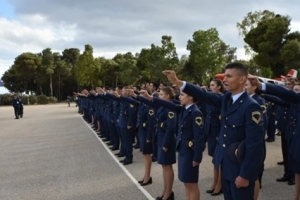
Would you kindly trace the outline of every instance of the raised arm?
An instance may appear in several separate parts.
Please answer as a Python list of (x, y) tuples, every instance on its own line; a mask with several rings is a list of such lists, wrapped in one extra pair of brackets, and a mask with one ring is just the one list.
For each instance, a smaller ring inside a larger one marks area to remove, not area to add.
[(276, 96), (266, 94), (262, 94), (262, 97), (266, 100), (276, 104), (277, 105), (282, 107), (286, 107), (289, 108), (290, 106), (290, 102), (285, 101)]
[(183, 87), (183, 92), (201, 101), (216, 107), (221, 107), (222, 101), (222, 95), (220, 94), (209, 92), (204, 89), (190, 83), (186, 82), (184, 89)]
[(153, 103), (159, 106), (168, 108), (169, 109), (174, 112), (179, 113), (181, 112), (182, 106), (178, 105), (175, 104), (169, 101), (167, 101), (157, 98), (153, 97)]
[(178, 79), (176, 75), (175, 71), (170, 70), (166, 70), (162, 72), (162, 73), (167, 76), (168, 80), (174, 84), (178, 87), (185, 93), (193, 97), (198, 100), (199, 100), (208, 104), (210, 104), (216, 107), (221, 107), (222, 101), (222, 97), (221, 95), (208, 92), (206, 90), (192, 84)]
[(281, 98), (281, 99), (292, 103), (295, 104), (299, 102), (300, 98), (299, 94), (298, 94), (292, 90), (286, 88), (278, 85), (267, 83), (261, 83), (256, 76), (249, 76), (248, 78), (251, 83), (251, 85), (256, 86), (257, 86), (258, 89), (261, 90), (267, 94), (273, 95), (278, 97)]
[(129, 97), (121, 96), (120, 99), (128, 102), (131, 104), (135, 105), (136, 106), (140, 105), (140, 102), (134, 99)]

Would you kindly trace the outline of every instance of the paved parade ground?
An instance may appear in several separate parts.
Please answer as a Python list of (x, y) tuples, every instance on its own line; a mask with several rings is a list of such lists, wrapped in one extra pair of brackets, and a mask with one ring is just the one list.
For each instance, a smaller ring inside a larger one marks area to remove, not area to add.
[[(77, 113), (77, 109), (73, 103), (70, 108), (65, 104), (58, 104), (54, 105), (44, 105), (24, 106), (24, 119), (14, 119), (13, 106), (0, 107), (0, 200), (120, 200), (141, 200), (152, 199), (160, 194), (162, 189), (162, 170), (160, 165), (153, 163), (151, 175), (153, 179), (153, 184), (142, 187), (136, 182), (143, 177), (143, 161), (139, 151), (135, 149), (133, 163), (125, 167), (119, 164), (118, 160), (111, 151), (107, 148), (106, 144), (99, 140), (89, 125), (85, 123), (81, 116)], [(263, 183), (259, 199), (266, 200), (284, 200), (293, 199), (294, 186), (289, 186), (285, 183), (279, 183), (275, 180), (283, 175), (283, 166), (277, 166), (277, 162), (282, 160), (280, 144), (280, 137), (276, 136), (276, 141), (272, 143), (267, 143), (267, 155)], [(204, 192), (211, 186), (213, 173), (211, 159), (205, 150), (200, 169), (200, 176), (199, 183), (201, 194), (201, 200), (222, 200), (223, 196), (212, 197)], [(176, 200), (185, 200), (183, 184), (177, 178), (177, 165), (174, 165), (175, 173), (174, 190)]]

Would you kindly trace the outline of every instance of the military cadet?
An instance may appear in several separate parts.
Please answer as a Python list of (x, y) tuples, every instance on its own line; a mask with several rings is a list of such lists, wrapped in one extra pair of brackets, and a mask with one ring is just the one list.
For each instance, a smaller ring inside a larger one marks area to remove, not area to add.
[(268, 118), (267, 135), (266, 142), (274, 142), (275, 140), (276, 124), (275, 125), (276, 117), (275, 119), (276, 115), (277, 105), (271, 102), (267, 102), (267, 112)]
[[(150, 93), (156, 97), (158, 97), (158, 89), (159, 85), (158, 84), (154, 82), (150, 82), (148, 88), (148, 89), (150, 92)], [(158, 146), (157, 148), (156, 138), (154, 138), (153, 138), (153, 147), (152, 162), (156, 162), (157, 160), (157, 150)], [(153, 136), (155, 137), (155, 135)]]
[(202, 115), (195, 103), (195, 99), (191, 96), (181, 92), (180, 96), (180, 100), (181, 106), (168, 101), (163, 100), (152, 96), (148, 97), (154, 102), (152, 103), (165, 107), (178, 114), (179, 121), (178, 126), (179, 126), (178, 133), (176, 141), (176, 148), (179, 152), (178, 157), (178, 177), (180, 181), (184, 183), (186, 195), (186, 199), (193, 200), (200, 200), (200, 193), (198, 184), (199, 174), (199, 166), (201, 162), (202, 158), (202, 153), (205, 147), (204, 135), (203, 130), (203, 120)]
[[(292, 163), (290, 169), (292, 169), (295, 174), (295, 181), (296, 185), (295, 190), (295, 200), (299, 200), (300, 198), (300, 156), (299, 158), (300, 150), (300, 96), (300, 85), (296, 84), (294, 87), (294, 91), (284, 87), (267, 83), (261, 83), (259, 82), (257, 77), (253, 76), (252, 76), (248, 78), (251, 81), (252, 85), (255, 85), (261, 90), (268, 94), (274, 95), (281, 98), (281, 99), (289, 102), (293, 104), (292, 106), (292, 110), (296, 111), (295, 114), (296, 118), (294, 128), (290, 141), (291, 141), (289, 151), (291, 153)], [(286, 81), (293, 82), (294, 82), (293, 78)]]
[[(120, 110), (119, 123), (121, 134), (124, 139), (125, 149), (125, 159), (121, 160), (121, 161), (124, 165), (128, 165), (132, 163), (133, 155), (132, 135), (136, 124), (136, 107), (128, 102), (123, 100), (121, 100)], [(122, 90), (122, 95), (126, 97), (128, 97), (128, 91), (125, 89), (132, 89), (132, 88), (128, 86), (124, 86)]]
[[(145, 186), (151, 184), (152, 184), (152, 178), (150, 175), (151, 171), (152, 161), (151, 155), (153, 152), (153, 137), (155, 129), (155, 111), (147, 105), (128, 97), (121, 97), (122, 100), (127, 101), (132, 104), (138, 107), (137, 120), (138, 133), (140, 152), (143, 154), (145, 170), (143, 178), (139, 182), (141, 186)], [(136, 95), (135, 94), (133, 89), (127, 89), (128, 94), (132, 96)]]
[[(209, 104), (220, 107), (221, 111), (221, 130), (219, 139), (219, 143), (216, 148), (215, 162), (217, 166), (221, 165), (222, 173), (222, 188), (225, 200), (254, 200), (254, 188), (258, 175), (258, 170), (262, 163), (264, 151), (263, 147), (264, 131), (262, 116), (262, 110), (255, 100), (249, 97), (249, 95), (244, 90), (248, 74), (246, 67), (240, 63), (230, 63), (225, 68), (225, 77), (223, 81), (226, 89), (228, 92), (222, 96), (212, 93), (210, 93), (199, 87), (178, 79), (175, 72), (170, 70), (167, 70), (163, 72), (173, 84), (175, 84), (180, 87), (183, 92)], [(233, 158), (241, 152), (234, 150), (232, 155), (230, 150), (235, 143), (244, 144), (244, 156), (236, 162)]]
[(21, 98), (19, 98), (19, 108), (18, 113), (20, 118), (24, 117), (23, 116), (23, 111), (24, 107), (23, 109), (23, 103)]
[(19, 110), (19, 100), (17, 96), (15, 95), (13, 100), (12, 101), (12, 105), (14, 109), (15, 119), (19, 119), (19, 112), (18, 114)]
[[(157, 127), (156, 131), (158, 151), (158, 164), (162, 164), (164, 187), (162, 193), (156, 200), (174, 200), (174, 193), (172, 190), (174, 179), (174, 175), (173, 164), (176, 163), (176, 156), (175, 149), (176, 143), (175, 136), (177, 125), (177, 118), (176, 114), (165, 107), (162, 107), (157, 104), (155, 104), (151, 101), (135, 95), (131, 93), (138, 100), (147, 104), (156, 109), (156, 116), (155, 114)], [(170, 87), (161, 87), (159, 94), (159, 98), (168, 101), (172, 101), (175, 95), (173, 89)], [(147, 98), (152, 98), (149, 94), (144, 91), (140, 92)]]
[[(264, 99), (256, 93), (257, 87), (252, 85), (250, 81), (248, 80), (247, 80), (245, 89), (249, 96), (251, 97), (261, 106), (262, 110), (264, 126), (264, 132), (266, 132), (268, 125), (267, 106), (265, 99)], [(259, 191), (262, 186), (262, 179), (264, 168), (264, 161), (266, 157), (266, 151), (265, 140), (263, 141), (264, 147), (264, 153), (263, 162), (259, 169), (258, 178), (255, 183), (254, 200), (257, 200), (259, 195)]]
[[(220, 108), (208, 104), (204, 107), (206, 107), (206, 111), (207, 115), (205, 119), (204, 128), (204, 132), (207, 138), (208, 151), (208, 155), (212, 157), (213, 157), (219, 136), (221, 127), (220, 119)], [(221, 194), (222, 192), (221, 179), (221, 168), (215, 168), (215, 165), (213, 168), (214, 176), (214, 180), (212, 185), (209, 190), (206, 191), (207, 193), (211, 193), (212, 196), (216, 196)], [(213, 79), (210, 83), (210, 91), (217, 94), (222, 95), (223, 95), (224, 89), (225, 91), (224, 86), (221, 80), (217, 79)]]

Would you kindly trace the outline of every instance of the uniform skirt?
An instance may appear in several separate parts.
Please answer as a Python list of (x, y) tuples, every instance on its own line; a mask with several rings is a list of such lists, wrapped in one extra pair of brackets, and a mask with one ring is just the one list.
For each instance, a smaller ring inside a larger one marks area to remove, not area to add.
[(139, 138), (139, 142), (140, 152), (145, 155), (146, 154), (152, 154), (153, 152), (153, 146), (152, 142), (148, 143), (146, 141), (147, 131), (148, 130), (142, 127), (139, 127), (138, 130)]
[(176, 155), (175, 146), (175, 142), (176, 141), (172, 142), (171, 146), (166, 153), (163, 149), (163, 147), (162, 145), (158, 145), (158, 153), (157, 151), (158, 155), (157, 159), (158, 164), (165, 165), (171, 165), (175, 163), (176, 163)]
[(193, 161), (194, 155), (193, 150), (187, 147), (180, 146), (182, 147), (179, 149), (178, 162), (178, 177), (181, 182), (188, 183), (198, 183), (199, 175), (199, 165), (195, 167), (193, 167)]

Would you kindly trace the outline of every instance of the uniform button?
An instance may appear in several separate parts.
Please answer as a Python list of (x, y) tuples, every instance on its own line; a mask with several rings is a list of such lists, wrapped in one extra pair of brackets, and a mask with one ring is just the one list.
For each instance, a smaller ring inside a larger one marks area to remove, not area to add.
[(235, 125), (233, 125), (233, 128), (235, 128)]
[(223, 143), (223, 147), (226, 147), (225, 143), (224, 145)]
[(227, 128), (226, 124), (224, 127)]
[(286, 119), (286, 117), (283, 118)]
[(180, 126), (183, 127), (183, 125)]
[(226, 134), (224, 134), (224, 137), (226, 137)]
[(228, 117), (226, 117), (226, 120), (228, 120)]

